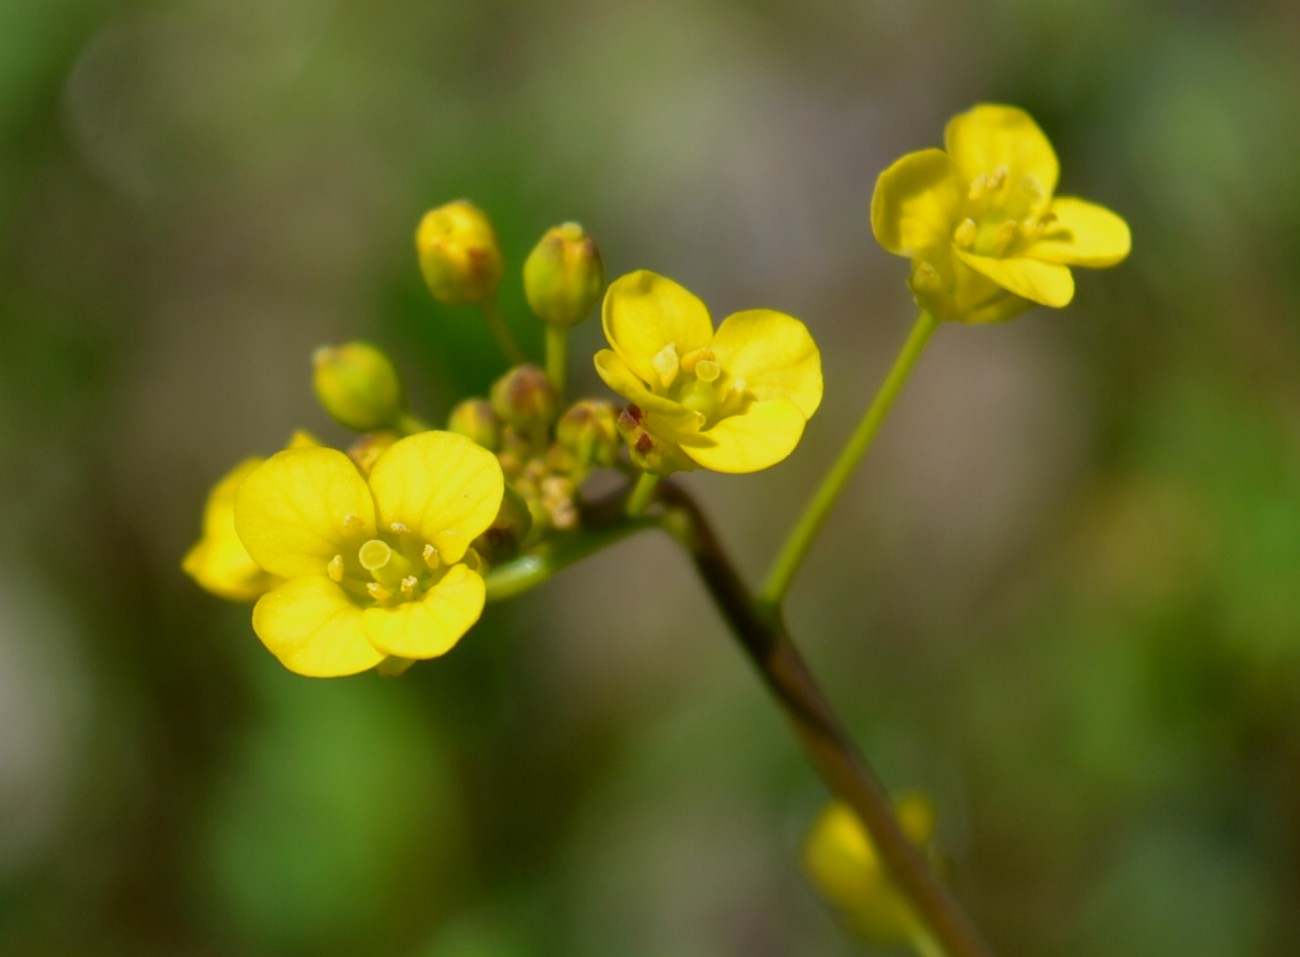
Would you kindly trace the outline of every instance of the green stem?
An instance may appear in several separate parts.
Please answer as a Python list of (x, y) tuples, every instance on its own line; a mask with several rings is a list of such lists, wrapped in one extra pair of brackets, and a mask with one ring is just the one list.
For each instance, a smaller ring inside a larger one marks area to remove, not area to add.
[(645, 510), (653, 499), (660, 477), (647, 472), (642, 472), (631, 492), (626, 503), (626, 514), (630, 517), (640, 516)]
[(909, 937), (909, 942), (919, 957), (946, 957), (945, 952), (933, 938), (923, 929), (918, 928)]
[(488, 602), (513, 597), (533, 589), (548, 581), (565, 568), (650, 526), (647, 522), (625, 521), (607, 527), (581, 531), (552, 541), (508, 562), (493, 567), (486, 577)]
[(937, 320), (927, 312), (922, 312), (886, 378), (854, 432), (818, 488), (773, 563), (760, 594), (760, 603), (770, 610), (780, 605), (809, 549), (860, 460), (869, 449), (880, 427), (938, 324)]
[(562, 569), (645, 528), (660, 527), (685, 548), (715, 604), (794, 729), (813, 766), (830, 791), (852, 807), (867, 830), (881, 860), (924, 927), (913, 941), (925, 957), (992, 957), (958, 903), (934, 875), (924, 855), (901, 832), (888, 795), (856, 747), (805, 664), (779, 615), (760, 608), (696, 502), (673, 482), (655, 482), (643, 496), (664, 504), (653, 519), (628, 518), (624, 489), (598, 502), (582, 506), (582, 531), (556, 540), (518, 559), (493, 568), (487, 577), (489, 601), (517, 595), (545, 582)]
[(562, 403), (565, 392), (567, 343), (569, 331), (569, 327), (546, 323), (546, 373)]
[(513, 366), (526, 364), (528, 359), (506, 322), (496, 299), (489, 299), (479, 303), (480, 311), (491, 333), (508, 362)]
[(905, 837), (898, 824), (889, 795), (858, 750), (798, 652), (779, 613), (758, 604), (696, 503), (681, 488), (667, 481), (658, 488), (658, 498), (666, 505), (659, 522), (686, 549), (717, 607), (790, 722), (816, 770), (831, 792), (852, 807), (870, 836), (880, 860), (925, 927), (925, 934), (946, 957), (991, 957), (989, 951), (955, 899), (933, 873), (923, 853)]

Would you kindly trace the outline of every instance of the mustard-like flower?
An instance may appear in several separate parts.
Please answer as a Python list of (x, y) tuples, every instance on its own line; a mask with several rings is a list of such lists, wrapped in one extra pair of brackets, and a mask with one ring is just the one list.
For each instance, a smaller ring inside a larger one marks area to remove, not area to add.
[(436, 657), (449, 651), (480, 616), (486, 599), (481, 560), (469, 546), (496, 518), (504, 494), (503, 476), (496, 457), (465, 437), (445, 432), (425, 432), (398, 441), (380, 456), (366, 479), (345, 453), (323, 448), (282, 451), (251, 471), (235, 495), (235, 527), (250, 556), (264, 571), (285, 581), (259, 599), (253, 613), (253, 630), (288, 669), (306, 676), (331, 677), (363, 672), (389, 658), (410, 660)]
[(601, 350), (595, 357), (596, 371), (610, 388), (631, 402), (622, 419), (637, 464), (656, 474), (699, 467), (727, 473), (750, 473), (779, 463), (793, 451), (821, 401), (823, 385), (819, 350), (803, 323), (788, 315), (763, 308), (729, 315), (715, 331), (704, 303), (680, 285), (647, 270), (622, 276), (609, 287), (603, 303), (602, 322), (611, 349)]
[[(896, 889), (870, 837), (854, 812), (847, 804), (835, 800), (826, 807), (812, 826), (804, 842), (803, 861), (806, 874), (824, 899), (831, 903), (853, 932), (875, 943), (888, 945), (906, 942), (921, 926), (902, 894)], [(920, 848), (929, 848), (935, 829), (935, 811), (929, 799), (920, 794), (907, 794), (898, 799), (895, 808), (899, 824), (906, 837)]]
[[(234, 505), (237, 491), (245, 479), (264, 460), (259, 457), (251, 457), (242, 461), (216, 483), (205, 503), (202, 525), (202, 538), (187, 552), (182, 561), (182, 569), (208, 592), (231, 601), (253, 601), (279, 584), (279, 579), (269, 574), (253, 561), (236, 533), (234, 519)], [(303, 448), (319, 446), (318, 440), (301, 430), (294, 433), (287, 448)]]
[(903, 156), (879, 176), (872, 202), (872, 228), (877, 239), (888, 252), (913, 259), (910, 286), (919, 305), (939, 319), (976, 323), (1009, 319), (1035, 304), (1061, 308), (1071, 301), (1075, 288), (1069, 266), (1106, 267), (1122, 261), (1131, 250), (1130, 230), (1123, 219), (1106, 208), (1073, 197), (1054, 196), (1060, 167), (1050, 142), (1029, 115), (1016, 107), (984, 104), (953, 118), (945, 128), (945, 150), (926, 149)]

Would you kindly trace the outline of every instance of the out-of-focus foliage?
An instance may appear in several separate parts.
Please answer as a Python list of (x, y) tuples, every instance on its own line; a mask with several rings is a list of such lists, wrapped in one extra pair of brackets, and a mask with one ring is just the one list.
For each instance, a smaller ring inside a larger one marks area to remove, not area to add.
[[(1063, 157), (1062, 189), (1124, 213), (1135, 251), (1122, 268), (1081, 278), (1073, 306), (994, 329), (942, 328), (793, 594), (790, 622), (888, 783), (934, 794), (952, 882), (1000, 953), (1172, 953), (1193, 957), (1286, 953), (1300, 930), (1300, 302), (1300, 19), (1290, 5), (1009, 0), (971, 5), (683, 0), (654, 4), (171, 0), (0, 4), (0, 528), (0, 953), (214, 955), (351, 953), (459, 957), (856, 953), (798, 876), (797, 841), (824, 798), (790, 736), (669, 544), (639, 540), (513, 604), (494, 607), (453, 654), (401, 677), (306, 684), (264, 654), (242, 610), (203, 595), (178, 569), (212, 482), (245, 456), (272, 454), (296, 426), (342, 440), (312, 402), (310, 353), (323, 342), (370, 338), (396, 358), (417, 411), (439, 420), (461, 396), (481, 393), (503, 367), (471, 309), (435, 306), (415, 262), (411, 236), (423, 211), (464, 195), (491, 214), (506, 258), (502, 306), (536, 356), (541, 324), (528, 321), (519, 274), (544, 228), (574, 218), (598, 239), (611, 277), (642, 267), (675, 277), (723, 314), (763, 304), (804, 319), (824, 349), (826, 398), (795, 457), (769, 474), (691, 477), (755, 577), (868, 398), (912, 320), (903, 267), (871, 242), (867, 208), (875, 175), (897, 155), (935, 143), (945, 118), (979, 101), (1012, 102), (1032, 112)], [(574, 385), (594, 392), (598, 326), (574, 329)]]

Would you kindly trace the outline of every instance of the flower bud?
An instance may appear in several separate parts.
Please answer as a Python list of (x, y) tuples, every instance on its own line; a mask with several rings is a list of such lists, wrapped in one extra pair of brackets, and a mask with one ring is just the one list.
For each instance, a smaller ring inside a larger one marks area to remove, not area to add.
[(568, 327), (581, 322), (590, 312), (601, 296), (605, 282), (604, 264), (598, 247), (577, 223), (569, 222), (548, 231), (527, 258), (524, 268), (524, 293), (532, 310), (543, 321), (559, 326)]
[(489, 565), (509, 560), (514, 557), (522, 546), (533, 524), (532, 516), (528, 505), (510, 483), (505, 483), (501, 508), (491, 526), (476, 539), (472, 546)]
[(511, 369), (491, 387), (491, 407), (499, 418), (533, 440), (544, 440), (547, 430), (557, 414), (559, 401), (557, 393), (545, 372), (535, 364), (525, 364)]
[(466, 200), (458, 200), (432, 210), (423, 217), (415, 236), (416, 248), (422, 273), (434, 299), (446, 305), (459, 305), (486, 301), (494, 295), (503, 271), (501, 251), (492, 225), (483, 212)]
[(616, 459), (619, 441), (616, 423), (618, 417), (612, 404), (606, 400), (586, 399), (576, 403), (562, 415), (556, 427), (556, 437), (561, 447), (572, 455), (576, 468), (583, 472), (598, 466), (611, 467)]
[[(840, 801), (827, 806), (809, 831), (804, 844), (804, 868), (810, 880), (824, 898), (836, 908), (853, 931), (875, 944), (892, 945), (907, 941), (918, 927), (918, 922), (906, 900), (895, 886), (869, 835), (852, 809)], [(894, 806), (899, 824), (906, 837), (930, 856), (934, 853), (930, 847), (935, 827), (935, 813), (931, 801), (921, 793), (901, 796)]]
[(397, 442), (401, 437), (398, 433), (390, 430), (382, 430), (367, 433), (361, 436), (348, 448), (346, 453), (364, 476), (369, 476), (375, 464), (388, 448)]
[(386, 355), (375, 346), (362, 342), (353, 342), (335, 347), (321, 347), (313, 356), (315, 390), (320, 403), (329, 414), (345, 427), (362, 432), (380, 429), (394, 422), (403, 410), (402, 385), (397, 371)]
[(451, 411), (448, 422), (448, 430), (465, 436), (484, 448), (496, 452), (500, 450), (501, 436), (501, 423), (488, 401), (480, 398), (471, 398), (458, 403)]

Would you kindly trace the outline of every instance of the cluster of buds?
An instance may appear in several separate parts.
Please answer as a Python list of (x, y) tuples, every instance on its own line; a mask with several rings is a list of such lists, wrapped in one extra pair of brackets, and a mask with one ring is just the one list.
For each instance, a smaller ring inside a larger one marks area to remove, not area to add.
[(525, 507), (528, 528), (513, 528), (518, 544), (536, 540), (549, 530), (568, 531), (578, 527), (577, 491), (593, 469), (613, 466), (617, 461), (618, 442), (613, 405), (601, 400), (583, 399), (560, 414), (560, 399), (547, 374), (536, 365), (527, 364), (511, 369), (491, 386), (489, 399), (470, 398), (457, 405), (449, 416), (448, 429), (466, 436), (496, 454), (508, 483)]

